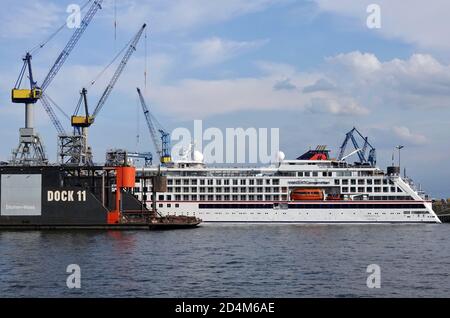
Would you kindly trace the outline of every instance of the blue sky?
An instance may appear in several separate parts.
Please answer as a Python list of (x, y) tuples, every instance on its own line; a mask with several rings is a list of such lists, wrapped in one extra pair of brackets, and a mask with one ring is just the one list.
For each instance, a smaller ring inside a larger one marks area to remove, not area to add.
[[(76, 104), (80, 88), (90, 82), (145, 22), (149, 25), (147, 32), (147, 56), (143, 39), (90, 133), (90, 141), (97, 161), (103, 161), (105, 149), (122, 147), (132, 150), (153, 150), (139, 107), (135, 86), (141, 86), (155, 115), (169, 130), (179, 127), (191, 128), (195, 119), (204, 119), (204, 127), (280, 127), (281, 148), (291, 159), (317, 144), (327, 144), (336, 154), (346, 132), (356, 125), (377, 148), (379, 165), (384, 168), (390, 161), (393, 146), (404, 143), (402, 161), (409, 174), (434, 196), (450, 196), (450, 169), (446, 168), (450, 157), (449, 125), (450, 113), (450, 45), (445, 37), (450, 25), (446, 15), (450, 10), (450, 2), (442, 0), (419, 1), (289, 0), (208, 1), (200, 0), (116, 0), (117, 37), (114, 41), (114, 0), (106, 1), (47, 92), (70, 115)], [(0, 151), (0, 160), (7, 160), (18, 139), (18, 128), (23, 125), (23, 106), (10, 103), (10, 92), (21, 66), (21, 57), (29, 49), (44, 39), (66, 20), (66, 6), (77, 1), (27, 0), (23, 1), (1, 0), (3, 10), (0, 14), (0, 108), (2, 145)], [(70, 34), (71, 30), (65, 30), (33, 57), (33, 65), (38, 81), (42, 80)], [(56, 133), (41, 106), (36, 104), (36, 126), (43, 138), (50, 158), (56, 159)], [(367, 7), (371, 3), (378, 3), (381, 9), (381, 29), (370, 29), (366, 27)], [(113, 69), (104, 75), (94, 87), (88, 87), (91, 104), (96, 103)], [(146, 58), (148, 67), (148, 85), (144, 88), (144, 71)], [(67, 129), (70, 124), (60, 116)]]

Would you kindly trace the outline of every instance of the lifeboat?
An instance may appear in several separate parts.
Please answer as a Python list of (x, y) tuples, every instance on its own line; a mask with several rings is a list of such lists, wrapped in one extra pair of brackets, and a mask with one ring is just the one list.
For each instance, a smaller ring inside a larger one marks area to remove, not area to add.
[(293, 201), (307, 201), (309, 200), (318, 201), (324, 200), (324, 193), (322, 189), (308, 188), (296, 188), (291, 191), (290, 198)]

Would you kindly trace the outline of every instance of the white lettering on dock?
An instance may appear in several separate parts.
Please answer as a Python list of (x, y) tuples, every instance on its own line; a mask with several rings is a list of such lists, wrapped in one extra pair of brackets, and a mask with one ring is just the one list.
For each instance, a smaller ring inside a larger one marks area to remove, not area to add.
[(48, 192), (47, 190), (47, 201), (50, 202), (67, 202), (82, 201), (86, 201), (86, 191), (79, 191), (77, 192), (77, 196), (75, 196), (75, 191), (71, 190), (66, 190), (58, 191), (60, 190), (53, 191), (49, 190)]

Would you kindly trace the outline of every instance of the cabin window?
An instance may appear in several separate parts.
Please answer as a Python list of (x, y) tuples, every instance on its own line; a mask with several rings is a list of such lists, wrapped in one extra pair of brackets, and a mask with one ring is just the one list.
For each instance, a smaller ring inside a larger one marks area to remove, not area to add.
[(254, 185), (254, 180), (252, 179), (249, 180), (249, 185)]
[(240, 198), (242, 201), (246, 201), (246, 195), (241, 195)]
[(358, 185), (364, 185), (364, 181), (366, 180), (362, 179), (358, 179)]
[(275, 185), (279, 185), (279, 179), (273, 179), (272, 184)]
[(188, 201), (189, 199), (189, 195), (183, 195), (183, 199), (184, 201)]
[(347, 179), (343, 179), (342, 181), (342, 185), (348, 185), (349, 184), (349, 180)]
[(356, 185), (356, 180), (355, 179), (351, 179), (351, 185)]
[(304, 173), (302, 172), (298, 172), (298, 176), (301, 177), (305, 176), (304, 175)]
[(246, 192), (246, 188), (245, 187), (241, 187), (240, 191), (241, 189), (241, 191), (239, 192), (244, 193)]
[(238, 180), (237, 179), (233, 179), (232, 183), (233, 181), (233, 185), (238, 185)]
[(318, 172), (316, 171), (312, 173), (313, 177), (318, 177)]
[(387, 187), (383, 187), (383, 192), (389, 192), (389, 188)]
[(207, 184), (209, 185), (213, 185), (213, 179), (208, 179)]
[(342, 190), (342, 192), (348, 192), (349, 188), (347, 187), (343, 187)]
[(205, 180), (204, 179), (200, 179), (199, 181), (200, 185), (205, 185)]
[(175, 204), (175, 208), (179, 208), (179, 204)]
[(175, 181), (175, 185), (181, 185), (181, 180), (180, 179), (176, 179)]
[(340, 184), (340, 180), (339, 179), (335, 179), (334, 182), (335, 185), (339, 185)]
[(173, 180), (172, 179), (168, 179), (167, 182), (168, 185), (173, 185)]
[(241, 179), (240, 181), (240, 185), (246, 185), (246, 180), (245, 179)]
[(197, 185), (197, 179), (192, 179), (191, 182), (192, 185)]
[(237, 201), (238, 200), (238, 196), (237, 195), (233, 195), (232, 198), (233, 201)]
[(192, 201), (197, 201), (197, 195), (192, 195), (191, 198)]
[(181, 195), (175, 195), (175, 201), (181, 201)]
[(356, 191), (356, 187), (351, 187), (350, 190), (350, 192), (355, 193)]
[(158, 198), (158, 200), (163, 201), (164, 199), (164, 195), (159, 195)]
[(306, 177), (310, 177), (310, 172), (304, 172), (304, 176)]
[(364, 189), (364, 187), (358, 187), (358, 192), (365, 192)]
[(189, 179), (184, 179), (183, 181), (183, 185), (189, 185)]

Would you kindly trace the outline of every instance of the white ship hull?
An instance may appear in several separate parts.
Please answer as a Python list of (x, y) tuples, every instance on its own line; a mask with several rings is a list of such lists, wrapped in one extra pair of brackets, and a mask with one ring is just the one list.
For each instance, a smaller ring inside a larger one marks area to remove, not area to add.
[[(275, 208), (249, 208), (250, 204), (243, 208), (227, 207), (227, 204), (222, 204), (222, 208), (208, 208), (209, 205), (217, 205), (217, 203), (209, 204), (207, 202), (199, 203), (187, 203), (180, 202), (178, 208), (159, 208), (159, 212), (164, 215), (183, 215), (199, 217), (205, 223), (238, 223), (291, 224), (301, 224), (308, 223), (325, 224), (378, 223), (440, 223), (439, 219), (431, 209), (431, 203), (415, 204), (407, 203), (406, 208), (389, 208), (386, 203), (380, 204), (372, 204), (373, 208), (352, 208), (348, 207), (342, 208), (317, 208), (317, 204), (306, 204), (312, 208), (294, 208), (295, 204), (289, 204), (289, 208), (285, 209)], [(337, 204), (321, 203), (332, 206)], [(413, 208), (414, 204), (421, 207)]]

